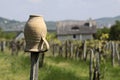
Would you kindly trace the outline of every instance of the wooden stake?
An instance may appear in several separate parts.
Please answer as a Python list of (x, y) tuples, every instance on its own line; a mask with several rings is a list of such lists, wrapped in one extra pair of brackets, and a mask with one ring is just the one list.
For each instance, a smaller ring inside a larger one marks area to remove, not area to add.
[(69, 57), (68, 56), (68, 41), (66, 39), (65, 46), (65, 58)]
[(83, 46), (83, 58), (86, 62), (86, 54), (87, 50), (86, 41), (84, 41)]
[(89, 80), (92, 80), (92, 74), (93, 70), (92, 72), (93, 64), (93, 56), (94, 52), (91, 48), (90, 50), (91, 54), (90, 52), (90, 57), (89, 70)]
[(120, 57), (118, 47), (118, 45), (119, 44), (115, 43), (115, 51), (118, 61), (119, 66), (120, 64)]
[(112, 44), (112, 51), (111, 55), (112, 61), (112, 65), (114, 68), (115, 61), (115, 57), (114, 59), (115, 55), (115, 47), (114, 42), (110, 43)]
[(55, 46), (54, 42), (52, 46), (53, 50), (52, 53), (54, 57), (55, 51)]
[(30, 76), (30, 80), (38, 80), (38, 76), (39, 64), (39, 52), (31, 52), (31, 67)]

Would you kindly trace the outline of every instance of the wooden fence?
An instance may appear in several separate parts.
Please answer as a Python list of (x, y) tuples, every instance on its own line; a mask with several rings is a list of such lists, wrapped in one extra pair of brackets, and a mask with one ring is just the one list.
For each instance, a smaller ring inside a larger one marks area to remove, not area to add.
[(68, 41), (64, 41), (57, 43), (58, 42), (54, 42), (50, 44), (51, 46), (51, 52), (53, 56), (59, 56), (63, 57), (67, 59), (69, 58), (70, 59), (74, 59), (86, 61), (86, 60), (90, 62), (89, 65), (89, 73), (90, 77), (89, 77), (90, 79), (88, 80), (100, 80), (101, 71), (100, 69), (101, 61), (108, 59), (112, 60), (111, 61), (111, 64), (114, 68), (115, 64), (115, 63), (119, 63), (117, 64), (120, 65), (120, 42), (118, 41), (96, 41), (98, 40), (94, 41), (72, 41), (66, 40)]
[[(96, 40), (82, 41), (74, 41), (66, 40), (68, 41), (50, 42), (51, 49), (50, 50), (52, 54), (52, 56), (58, 56), (63, 57), (67, 59), (74, 59), (78, 60), (89, 61), (89, 80), (100, 80), (101, 72), (100, 67), (102, 59), (110, 59), (111, 61), (111, 65), (114, 67), (116, 63), (119, 65), (120, 65), (120, 41), (100, 41)], [(6, 47), (9, 47), (11, 50), (11, 54), (13, 55), (14, 53), (17, 54), (18, 54), (19, 50), (20, 48), (20, 50), (24, 50), (24, 43), (21, 43), (22, 45), (19, 44), (20, 47), (19, 48), (15, 46), (18, 46), (18, 43), (16, 43), (9, 41), (0, 41), (0, 51), (3, 52), (6, 50)], [(43, 52), (40, 56), (40, 62), (39, 67), (42, 67), (44, 58), (44, 54)], [(15, 49), (16, 52), (13, 52), (12, 51), (14, 51), (14, 48), (17, 48), (17, 52)]]

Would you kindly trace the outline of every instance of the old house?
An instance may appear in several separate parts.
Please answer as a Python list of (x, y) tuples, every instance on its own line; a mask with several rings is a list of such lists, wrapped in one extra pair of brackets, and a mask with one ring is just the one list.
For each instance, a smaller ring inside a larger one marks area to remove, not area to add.
[(59, 40), (84, 40), (93, 39), (93, 34), (96, 33), (96, 22), (92, 20), (87, 20), (89, 21), (61, 21), (57, 22), (57, 26), (56, 24), (57, 28), (57, 36)]

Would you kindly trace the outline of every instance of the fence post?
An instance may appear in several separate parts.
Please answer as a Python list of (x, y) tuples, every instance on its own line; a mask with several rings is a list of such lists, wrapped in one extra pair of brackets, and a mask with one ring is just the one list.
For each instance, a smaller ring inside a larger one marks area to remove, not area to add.
[(66, 39), (65, 46), (65, 58), (67, 58), (68, 54), (68, 41)]
[(97, 52), (96, 61), (97, 73), (98, 71), (97, 76), (97, 80), (100, 80), (100, 54), (101, 53)]
[(63, 49), (62, 45), (59, 45), (59, 56), (62, 56)]
[(55, 53), (55, 46), (54, 42), (52, 46), (53, 50), (52, 53), (54, 57)]
[(86, 41), (84, 41), (83, 46), (83, 59), (86, 60), (86, 54), (87, 50)]
[(38, 74), (39, 62), (39, 52), (31, 52), (31, 67), (30, 76), (30, 80), (38, 80)]
[(118, 60), (118, 64), (120, 65), (120, 57), (118, 47), (117, 41), (115, 44), (115, 52), (117, 56)]
[(5, 46), (5, 42), (3, 41), (1, 41), (0, 45), (1, 43), (1, 52), (4, 52)]
[(89, 71), (89, 80), (92, 80), (92, 74), (93, 70), (92, 72), (93, 64), (93, 55), (94, 53), (92, 49), (90, 49), (90, 58)]
[(112, 51), (111, 56), (112, 62), (112, 66), (114, 66), (115, 61), (114, 56), (115, 58), (115, 47), (114, 42), (111, 42), (112, 46)]
[(71, 41), (70, 48), (70, 58), (73, 58), (73, 45)]

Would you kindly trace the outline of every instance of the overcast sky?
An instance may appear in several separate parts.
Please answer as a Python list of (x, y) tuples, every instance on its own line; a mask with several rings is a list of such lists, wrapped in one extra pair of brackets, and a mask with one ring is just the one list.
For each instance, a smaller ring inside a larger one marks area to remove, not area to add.
[(68, 19), (81, 20), (85, 20), (90, 18), (94, 19), (104, 17), (112, 17), (120, 15), (120, 0), (0, 0), (0, 17), (3, 17), (16, 20), (22, 21), (26, 21), (28, 18), (30, 14), (36, 14), (41, 15), (43, 16), (45, 20), (49, 21), (64, 20)]

